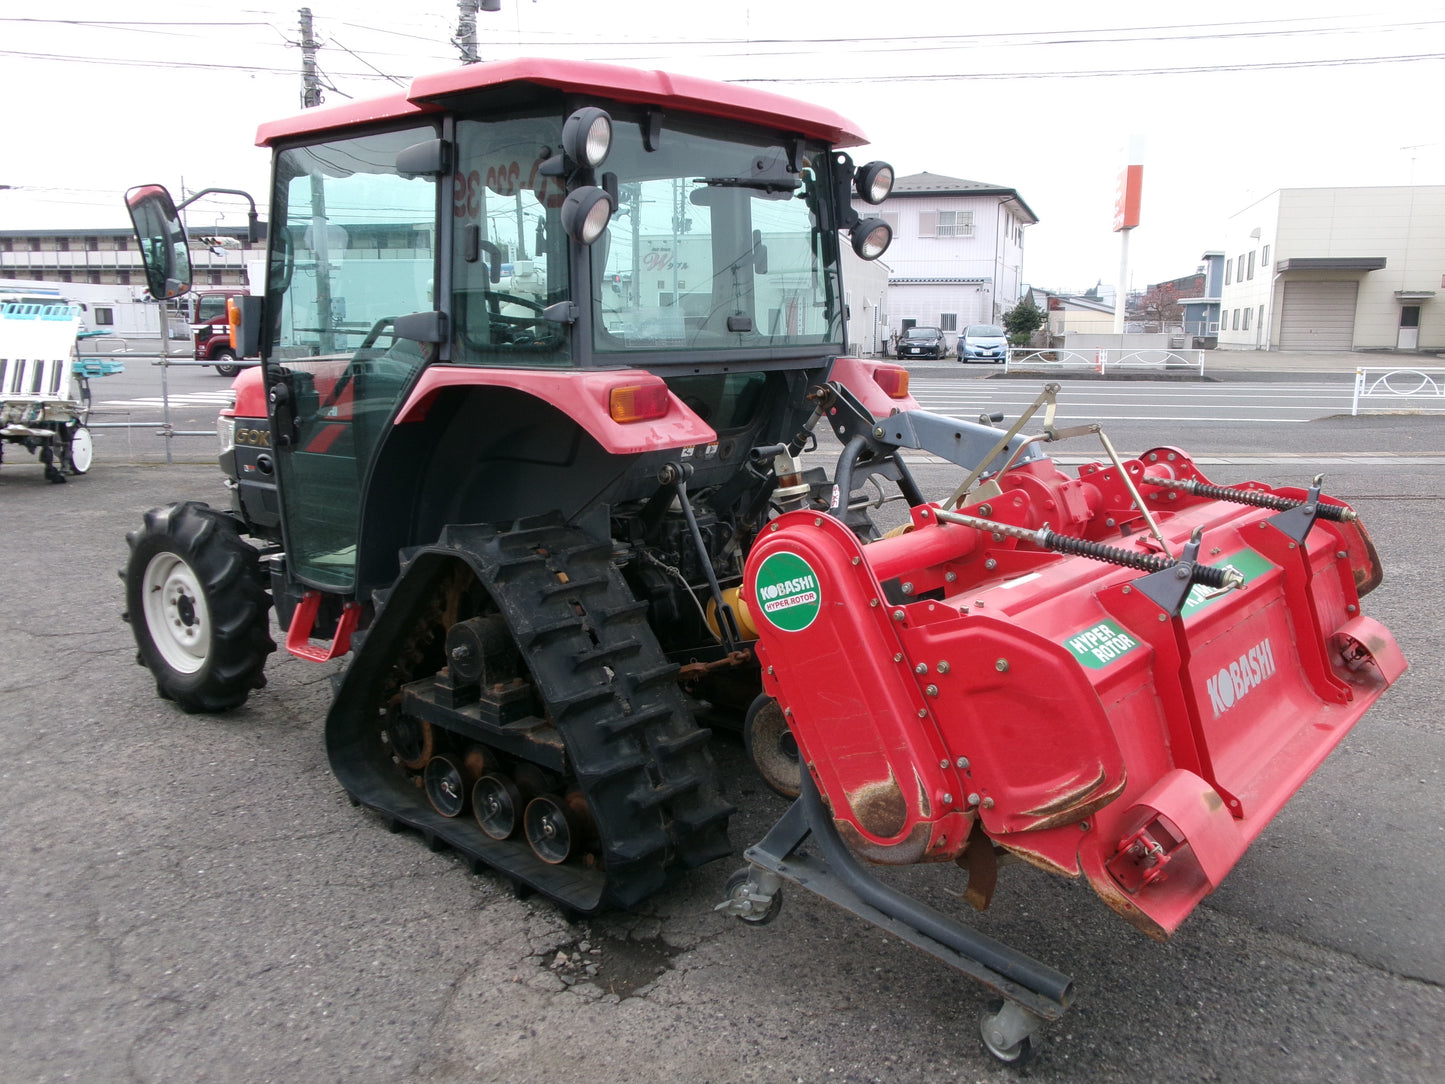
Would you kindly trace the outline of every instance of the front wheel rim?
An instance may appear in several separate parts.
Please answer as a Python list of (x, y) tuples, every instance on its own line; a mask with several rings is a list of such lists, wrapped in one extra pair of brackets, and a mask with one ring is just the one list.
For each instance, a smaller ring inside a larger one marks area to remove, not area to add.
[(83, 426), (79, 426), (72, 435), (69, 454), (72, 470), (77, 474), (83, 474), (87, 472), (93, 460), (93, 444), (89, 430)]
[(151, 559), (146, 568), (142, 583), (146, 624), (151, 639), (166, 665), (178, 672), (189, 674), (197, 672), (205, 665), (210, 645), (210, 622), (208, 609), (200, 584), (190, 566), (175, 554), (162, 553)]

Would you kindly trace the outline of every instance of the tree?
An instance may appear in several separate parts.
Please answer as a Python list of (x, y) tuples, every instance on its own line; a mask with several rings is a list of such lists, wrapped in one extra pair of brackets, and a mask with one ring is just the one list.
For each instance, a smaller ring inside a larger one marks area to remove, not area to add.
[(1144, 296), (1140, 305), (1140, 310), (1146, 325), (1155, 325), (1153, 330), (1164, 332), (1182, 324), (1183, 308), (1179, 300), (1179, 292), (1173, 284), (1166, 283), (1150, 286)]
[(1020, 299), (1017, 304), (1003, 315), (1002, 320), (1004, 328), (1008, 334), (1011, 344), (1018, 346), (1026, 345), (1034, 332), (1044, 325), (1047, 317), (1044, 313), (1032, 305), (1025, 299)]

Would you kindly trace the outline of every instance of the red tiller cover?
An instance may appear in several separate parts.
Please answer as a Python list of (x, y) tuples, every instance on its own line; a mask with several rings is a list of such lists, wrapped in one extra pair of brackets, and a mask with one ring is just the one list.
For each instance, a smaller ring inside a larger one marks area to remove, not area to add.
[[(1250, 843), (1406, 665), (1387, 630), (1361, 614), (1357, 583), (1376, 583), (1373, 548), (1357, 523), (1317, 520), (1300, 545), (1274, 521), (1276, 512), (1235, 502), (1173, 495), (1156, 518), (1169, 552), (1177, 556), (1198, 528), (1201, 563), (1233, 566), (1245, 579), (1242, 588), (1217, 594), (1196, 586), (1178, 614), (1169, 613), (1138, 588), (1142, 572), (938, 519), (933, 505), (914, 508), (911, 532), (865, 545), (832, 517), (796, 511), (774, 521), (749, 555), (743, 595), (759, 630), (766, 689), (778, 699), (842, 835), (864, 858), (893, 864), (957, 858), (978, 820), (989, 838), (1036, 865), (1067, 875), (1085, 875), (1105, 902), (1153, 937), (1166, 937), (1221, 880)], [(1070, 480), (1046, 461), (1008, 472), (998, 495), (961, 510), (1032, 529), (1051, 521), (1063, 533), (1144, 555), (1161, 551), (1118, 495), (1116, 472), (1095, 463)], [(1184, 454), (1170, 451), (1171, 476), (1203, 480)], [(1149, 491), (1148, 473), (1137, 459), (1125, 467)], [(1254, 491), (1302, 499), (1306, 494), (1250, 484)]]

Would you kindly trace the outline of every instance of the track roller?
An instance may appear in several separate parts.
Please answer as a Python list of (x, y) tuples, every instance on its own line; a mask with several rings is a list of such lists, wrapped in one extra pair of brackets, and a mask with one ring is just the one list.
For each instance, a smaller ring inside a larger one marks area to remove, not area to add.
[(434, 809), (444, 817), (451, 818), (459, 816), (465, 808), (468, 789), (464, 783), (462, 767), (446, 755), (436, 755), (428, 761), (424, 774), (424, 787), (429, 801)]
[(582, 826), (564, 801), (553, 795), (540, 795), (529, 802), (524, 813), (524, 829), (527, 841), (534, 854), (549, 865), (558, 865), (566, 861), (581, 842), (583, 834)]
[(474, 786), (472, 796), (473, 813), (479, 826), (489, 838), (500, 841), (510, 838), (517, 829), (524, 804), (523, 796), (514, 782), (502, 775), (489, 774), (481, 777)]

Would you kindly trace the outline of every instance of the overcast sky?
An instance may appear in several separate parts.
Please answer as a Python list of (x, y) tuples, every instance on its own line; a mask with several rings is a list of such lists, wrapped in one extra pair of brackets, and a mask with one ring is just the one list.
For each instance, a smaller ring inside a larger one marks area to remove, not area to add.
[[(596, 59), (742, 82), (827, 104), (857, 122), (873, 142), (855, 158), (890, 160), (900, 176), (925, 171), (1015, 188), (1041, 220), (1027, 235), (1024, 277), (1038, 286), (1077, 291), (1118, 278), (1118, 237), (1111, 232), (1114, 184), (1131, 134), (1145, 136), (1143, 212), (1130, 244), (1133, 287), (1193, 273), (1204, 250), (1221, 248), (1227, 216), (1279, 187), (1445, 184), (1445, 133), (1439, 121), (1445, 77), (1445, 3), (1386, 5), (1359, 1), (1235, 0), (1193, 5), (1123, 2), (1097, 7), (1041, 0), (1025, 5), (839, 0), (784, 5), (763, 0), (697, 5), (664, 0), (503, 0), (503, 11), (478, 15), (483, 59), (528, 55)], [(76, 0), (54, 7), (0, 0), (0, 99), (6, 103), (0, 188), (0, 228), (123, 226), (122, 191), (134, 183), (245, 188), (264, 201), (268, 156), (252, 144), (258, 122), (300, 111), (298, 9), (236, 0), (156, 0), (146, 5)], [(448, 0), (311, 0), (327, 105), (387, 93), (416, 73), (455, 66), (456, 3)], [(193, 228), (211, 215), (236, 226), (245, 220), (233, 200), (193, 212)]]

